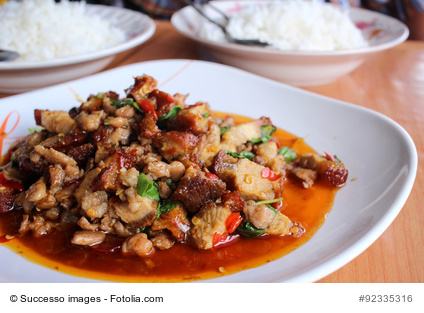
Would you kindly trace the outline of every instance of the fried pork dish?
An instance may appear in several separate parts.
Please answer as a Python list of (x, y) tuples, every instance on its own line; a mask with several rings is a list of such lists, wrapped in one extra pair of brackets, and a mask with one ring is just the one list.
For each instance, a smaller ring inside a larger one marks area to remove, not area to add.
[(17, 236), (29, 235), (38, 238), (53, 232), (72, 229), (71, 245), (90, 247), (100, 245), (112, 237), (121, 239), (117, 247), (123, 255), (136, 255), (142, 258), (152, 257), (159, 250), (170, 249), (179, 242), (200, 250), (216, 249), (236, 242), (238, 237), (277, 236), (302, 236), (302, 225), (280, 212), (284, 181), (294, 179), (305, 188), (310, 188), (317, 179), (326, 179), (331, 186), (340, 187), (346, 183), (348, 172), (336, 156), (311, 153), (300, 155), (288, 147), (281, 147), (273, 135), (276, 129), (269, 118), (265, 117), (235, 125), (232, 116), (218, 118), (206, 103), (185, 104), (187, 96), (179, 94), (171, 95), (157, 89), (157, 80), (146, 75), (135, 78), (134, 85), (125, 90), (125, 99), (112, 91), (92, 95), (77, 108), (66, 111), (34, 110), (35, 119), (40, 128), (11, 147), (8, 156), (8, 164), (1, 173), (0, 194), (0, 213), (5, 214), (14, 209), (23, 212)]

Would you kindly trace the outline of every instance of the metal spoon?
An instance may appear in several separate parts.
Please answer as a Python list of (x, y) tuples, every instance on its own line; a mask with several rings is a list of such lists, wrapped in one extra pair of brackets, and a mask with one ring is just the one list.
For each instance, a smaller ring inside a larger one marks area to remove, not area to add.
[(0, 49), (0, 62), (3, 61), (12, 61), (20, 57), (19, 53), (10, 50)]
[[(228, 32), (225, 26), (219, 23), (212, 19), (208, 16), (193, 3), (191, 1), (187, 0), (183, 0), (183, 2), (192, 7), (200, 14), (209, 21), (214, 24), (221, 28), (228, 41), (239, 44), (253, 46), (262, 46), (262, 47), (271, 45), (267, 42), (265, 42), (255, 39), (238, 39), (231, 36)], [(226, 20), (228, 21), (228, 17), (222, 12), (218, 10), (211, 5), (215, 10), (216, 11), (223, 15)]]

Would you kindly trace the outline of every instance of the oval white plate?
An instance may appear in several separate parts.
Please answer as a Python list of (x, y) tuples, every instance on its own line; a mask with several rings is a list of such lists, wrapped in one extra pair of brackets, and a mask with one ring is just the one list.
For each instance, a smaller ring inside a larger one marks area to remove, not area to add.
[[(199, 35), (199, 30), (205, 23), (209, 23), (191, 7), (186, 7), (173, 14), (171, 21), (175, 29), (183, 35), (206, 47), (212, 56), (222, 63), (237, 67), (268, 78), (298, 86), (306, 86), (327, 84), (351, 72), (363, 63), (363, 61), (371, 55), (383, 50), (388, 49), (405, 41), (409, 33), (408, 28), (398, 20), (382, 14), (367, 10), (356, 8), (350, 8), (349, 15), (352, 21), (361, 27), (363, 35), (369, 42), (369, 47), (355, 49), (331, 51), (293, 51), (247, 46), (225, 42), (212, 41)], [(212, 5), (229, 14), (245, 6), (260, 6), (272, 1), (262, 1), (211, 1)], [(212, 18), (220, 18), (219, 14), (209, 7), (204, 11)]]
[(98, 16), (109, 21), (114, 26), (122, 30), (125, 35), (125, 41), (115, 46), (94, 52), (49, 60), (18, 62), (0, 62), (0, 92), (6, 92), (13, 93), (27, 91), (56, 84), (62, 82), (92, 74), (106, 67), (114, 58), (116, 54), (130, 49), (145, 42), (154, 34), (156, 27), (155, 22), (146, 15), (139, 12), (117, 7), (98, 5), (90, 5), (86, 4), (86, 14), (90, 16)]
[[(396, 217), (404, 204), (412, 188), (417, 169), (417, 153), (414, 143), (404, 129), (392, 120), (374, 111), (307, 92), (227, 66), (207, 62), (183, 60), (164, 60), (134, 64), (44, 89), (6, 98), (0, 100), (0, 125), (6, 123), (6, 136), (2, 144), (3, 152), (18, 137), (27, 134), (27, 129), (35, 126), (33, 112), (35, 108), (68, 110), (78, 104), (71, 89), (84, 99), (91, 94), (113, 90), (123, 95), (123, 90), (133, 83), (133, 77), (145, 73), (158, 79), (160, 89), (170, 93), (190, 94), (187, 102), (207, 101), (214, 110), (245, 115), (256, 118), (263, 116), (271, 117), (274, 124), (303, 138), (317, 151), (337, 154), (344, 162), (349, 170), (348, 184), (337, 193), (334, 206), (323, 226), (310, 241), (291, 253), (266, 265), (206, 282), (310, 282), (318, 280), (343, 266), (362, 252), (378, 238)], [(32, 263), (0, 245), (0, 281), (9, 282), (83, 282), (92, 280), (66, 275)]]

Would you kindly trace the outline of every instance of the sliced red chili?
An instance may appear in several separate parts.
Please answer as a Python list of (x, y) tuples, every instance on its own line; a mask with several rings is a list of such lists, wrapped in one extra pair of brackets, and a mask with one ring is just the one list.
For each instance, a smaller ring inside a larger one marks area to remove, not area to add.
[(11, 180), (9, 180), (5, 177), (4, 172), (1, 172), (0, 175), (0, 186), (11, 188), (20, 192), (21, 192), (25, 189), (24, 188), (22, 185), (15, 181)]
[(216, 249), (226, 247), (238, 241), (240, 237), (238, 234), (230, 235), (228, 233), (218, 234), (220, 233), (215, 233), (213, 239), (213, 248)]
[(173, 103), (175, 101), (174, 97), (173, 97), (169, 94), (168, 93), (166, 99), (169, 103)]
[(267, 167), (265, 167), (261, 172), (261, 177), (267, 179), (271, 181), (275, 181), (282, 177), (282, 175), (278, 175), (276, 174)]
[(335, 161), (335, 160), (334, 156), (333, 156), (326, 152), (324, 152), (327, 159), (331, 161)]
[(239, 212), (234, 212), (236, 213), (231, 213), (227, 218), (225, 223), (226, 227), (227, 230), (229, 234), (233, 233), (241, 223), (243, 220)]
[(212, 173), (206, 173), (205, 176), (209, 179), (214, 180), (218, 179), (218, 176)]
[(154, 108), (153, 104), (147, 99), (143, 99), (139, 104), (140, 108), (146, 113), (150, 113), (155, 121), (157, 120), (157, 115)]

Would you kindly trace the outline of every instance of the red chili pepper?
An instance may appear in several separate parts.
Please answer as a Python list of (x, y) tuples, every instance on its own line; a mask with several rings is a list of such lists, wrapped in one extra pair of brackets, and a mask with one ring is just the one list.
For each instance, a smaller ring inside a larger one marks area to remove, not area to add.
[(282, 175), (278, 175), (276, 174), (267, 167), (265, 167), (261, 172), (261, 177), (264, 178), (265, 178), (271, 181), (275, 181), (282, 177)]
[(326, 152), (324, 152), (327, 159), (331, 161), (335, 161), (335, 160), (334, 156), (333, 156)]
[(157, 119), (157, 115), (154, 108), (153, 104), (147, 99), (143, 99), (139, 104), (139, 105), (141, 108), (145, 113), (150, 113), (153, 117), (154, 121), (158, 120)]
[(173, 97), (169, 94), (168, 93), (166, 99), (169, 103), (173, 103), (175, 101), (174, 97)]
[(214, 180), (218, 179), (218, 176), (214, 174), (209, 172), (210, 173), (206, 173), (205, 176), (209, 179)]
[(229, 234), (233, 233), (237, 228), (239, 226), (243, 219), (238, 211), (234, 213), (231, 213), (227, 218), (225, 222), (225, 225), (227, 230)]
[(0, 176), (0, 186), (2, 186), (14, 189), (20, 191), (18, 192), (22, 192), (24, 189), (24, 187), (22, 185), (15, 181), (6, 179), (6, 178), (3, 171), (2, 173), (1, 171)]
[(213, 239), (213, 248), (217, 249), (220, 248), (226, 247), (238, 241), (240, 237), (238, 234), (232, 235), (227, 234), (229, 233), (218, 234), (220, 233), (215, 233)]

